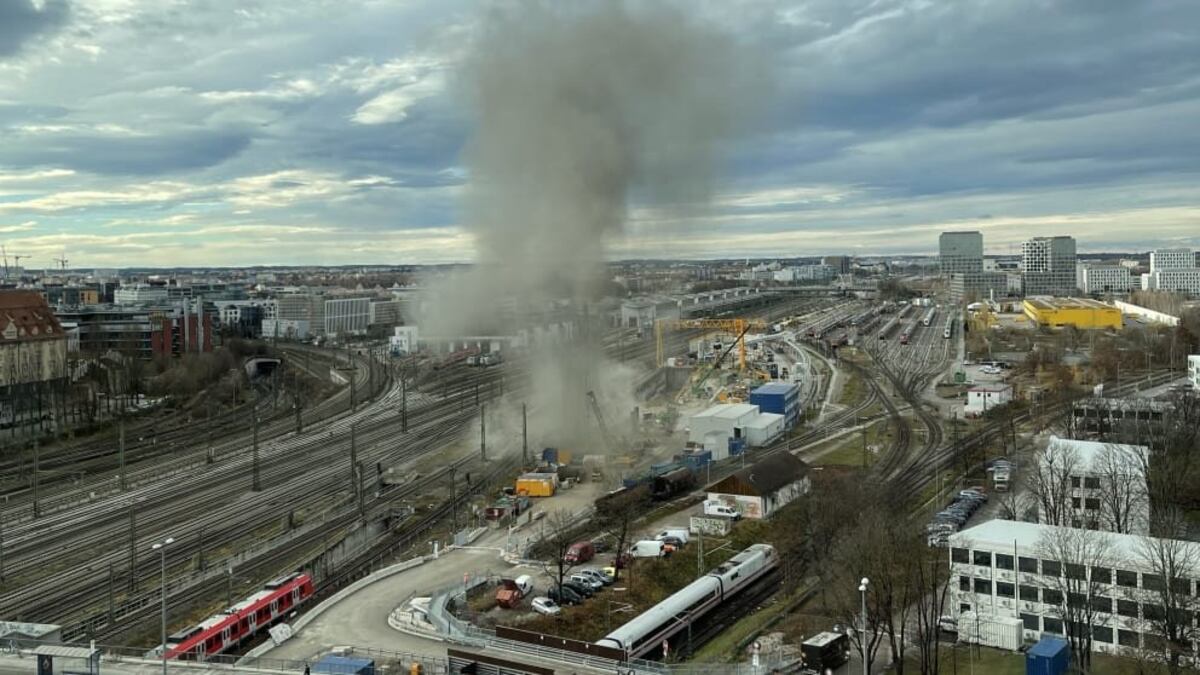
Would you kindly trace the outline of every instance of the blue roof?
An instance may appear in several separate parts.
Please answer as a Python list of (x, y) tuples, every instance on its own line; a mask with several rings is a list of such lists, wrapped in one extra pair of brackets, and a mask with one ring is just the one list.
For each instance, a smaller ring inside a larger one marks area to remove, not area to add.
[(365, 667), (373, 667), (374, 663), (372, 659), (366, 658), (341, 656), (333, 654), (327, 654), (314, 665), (313, 670), (317, 672), (328, 673), (332, 675), (342, 674), (351, 675), (357, 673)]
[(775, 395), (784, 395), (789, 394), (799, 389), (799, 385), (781, 382), (772, 382), (763, 385), (753, 390), (752, 395), (756, 394)]
[(1028, 654), (1045, 657), (1052, 657), (1067, 647), (1067, 643), (1064, 639), (1051, 637), (1043, 637), (1039, 642), (1029, 649)]

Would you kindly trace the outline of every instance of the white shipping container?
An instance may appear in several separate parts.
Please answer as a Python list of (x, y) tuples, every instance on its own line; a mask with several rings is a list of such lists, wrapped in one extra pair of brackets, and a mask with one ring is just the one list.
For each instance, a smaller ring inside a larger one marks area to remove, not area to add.
[(958, 621), (958, 638), (960, 642), (983, 645), (1011, 651), (1018, 651), (1023, 643), (1023, 623), (1020, 618), (1010, 617), (982, 616), (972, 612), (959, 614)]

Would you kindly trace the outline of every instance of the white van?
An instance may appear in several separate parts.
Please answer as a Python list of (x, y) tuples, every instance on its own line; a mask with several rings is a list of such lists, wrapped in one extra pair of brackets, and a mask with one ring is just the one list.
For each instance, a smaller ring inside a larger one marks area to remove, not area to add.
[(514, 581), (523, 598), (531, 594), (533, 590), (533, 578), (529, 575), (520, 575)]
[(715, 516), (729, 518), (735, 520), (741, 519), (742, 515), (739, 511), (718, 500), (708, 500), (704, 502), (704, 514), (707, 516)]
[(672, 537), (678, 539), (680, 543), (687, 545), (689, 538), (689, 532), (687, 528), (676, 526), (668, 526), (655, 535), (653, 539), (661, 541)]
[(661, 557), (664, 552), (664, 542), (656, 540), (642, 540), (633, 544), (628, 551), (630, 556), (636, 558)]

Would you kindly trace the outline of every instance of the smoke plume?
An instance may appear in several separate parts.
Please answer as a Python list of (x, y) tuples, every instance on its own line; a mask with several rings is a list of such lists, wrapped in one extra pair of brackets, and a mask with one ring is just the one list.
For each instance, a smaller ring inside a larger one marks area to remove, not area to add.
[[(486, 15), (460, 78), (474, 115), (474, 133), (465, 152), (471, 176), (464, 216), (477, 244), (477, 266), (436, 290), (436, 314), (423, 320), (432, 335), (452, 335), (511, 330), (512, 309), (541, 311), (566, 299), (580, 314), (604, 283), (605, 246), (626, 229), (631, 204), (682, 209), (703, 203), (709, 194), (721, 144), (731, 136), (748, 99), (745, 61), (731, 39), (678, 10), (656, 2), (504, 2)], [(569, 401), (569, 409), (585, 410), (582, 392), (610, 381), (597, 350), (585, 346), (586, 352), (536, 358), (549, 371), (533, 374), (538, 389), (555, 383), (572, 389), (552, 398)], [(580, 414), (563, 414), (565, 427), (578, 427)], [(621, 398), (612, 393), (596, 391), (605, 402)], [(629, 419), (627, 407), (616, 420)]]

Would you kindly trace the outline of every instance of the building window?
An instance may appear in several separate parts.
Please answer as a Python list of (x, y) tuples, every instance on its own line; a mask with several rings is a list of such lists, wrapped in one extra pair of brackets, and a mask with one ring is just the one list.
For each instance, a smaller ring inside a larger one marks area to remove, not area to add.
[(1085, 498), (1085, 509), (1090, 510), (1100, 510), (1100, 500), (1097, 498)]
[(1082, 504), (1081, 498), (1077, 497), (1072, 497), (1071, 499), (1072, 507), (1076, 509), (1081, 508)]
[(992, 585), (990, 580), (977, 578), (973, 580), (974, 593), (985, 594), (991, 595), (992, 591)]
[(968, 550), (963, 548), (951, 548), (951, 561), (957, 563), (968, 563), (970, 558)]
[(1021, 613), (1020, 616), (1023, 622), (1024, 629), (1034, 631), (1039, 631), (1040, 627), (1039, 616), (1025, 613)]
[(1192, 595), (1191, 582), (1189, 579), (1177, 578), (1172, 578), (1171, 585), (1172, 590), (1176, 593), (1184, 595)]
[(1083, 608), (1087, 606), (1087, 595), (1080, 593), (1068, 592), (1067, 597), (1069, 606), (1075, 608)]
[(1142, 610), (1144, 614), (1144, 618), (1149, 621), (1161, 621), (1166, 619), (1166, 612), (1164, 606), (1147, 603), (1142, 605)]
[(982, 566), (991, 567), (992, 563), (992, 556), (990, 552), (977, 550), (973, 552), (973, 561), (975, 565)]
[(1038, 559), (1023, 557), (1019, 557), (1018, 562), (1020, 571), (1026, 573), (1037, 574), (1039, 571)]
[(1124, 617), (1137, 618), (1139, 617), (1138, 603), (1134, 601), (1124, 600), (1117, 600), (1117, 614)]
[(1081, 488), (1081, 481), (1080, 477), (1076, 476), (1070, 477), (1071, 486), (1074, 488)]
[(1110, 568), (1100, 567), (1091, 567), (1091, 580), (1095, 583), (1112, 584), (1112, 571)]
[(1001, 581), (996, 581), (996, 594), (999, 596), (1009, 598), (1013, 598), (1015, 594), (1014, 584)]
[(1061, 619), (1052, 617), (1044, 617), (1043, 620), (1044, 628), (1044, 632), (1059, 634), (1059, 635), (1063, 634), (1063, 623)]
[(1118, 569), (1116, 572), (1117, 585), (1125, 587), (1134, 588), (1138, 588), (1138, 576), (1137, 572), (1122, 570)]
[(1034, 586), (1026, 585), (1019, 586), (1019, 593), (1021, 601), (1038, 602), (1039, 598), (1038, 588)]
[(1047, 604), (1058, 605), (1062, 603), (1063, 599), (1062, 591), (1047, 588), (1042, 590), (1042, 601)]
[(1107, 643), (1111, 644), (1113, 640), (1113, 629), (1110, 627), (1092, 625), (1092, 633), (1093, 639), (1097, 642)]
[(1111, 614), (1113, 610), (1113, 602), (1112, 598), (1101, 596), (1093, 596), (1091, 600), (1091, 606), (1097, 611)]
[(1042, 560), (1042, 575), (1056, 577), (1061, 576), (1061, 565), (1058, 561)]
[(998, 569), (1009, 570), (1014, 570), (1014, 561), (1011, 555), (997, 553), (995, 556), (995, 565)]
[(1117, 630), (1118, 645), (1137, 648), (1139, 645), (1139, 634), (1135, 631)]
[(1066, 577), (1070, 579), (1082, 580), (1086, 580), (1086, 568), (1084, 565), (1069, 563), (1065, 563), (1064, 568)]
[(963, 592), (969, 592), (971, 587), (970, 577), (964, 576), (959, 576), (959, 590)]
[(1158, 591), (1165, 590), (1164, 581), (1162, 575), (1152, 574), (1143, 574), (1143, 588), (1147, 590)]

